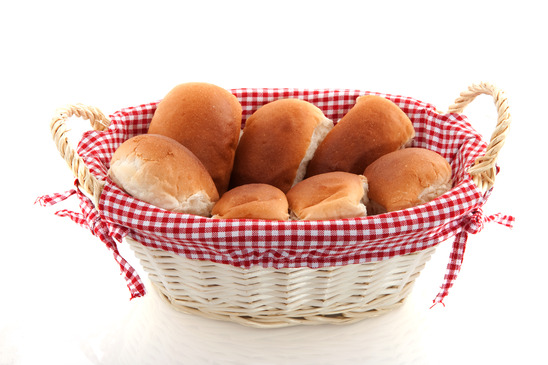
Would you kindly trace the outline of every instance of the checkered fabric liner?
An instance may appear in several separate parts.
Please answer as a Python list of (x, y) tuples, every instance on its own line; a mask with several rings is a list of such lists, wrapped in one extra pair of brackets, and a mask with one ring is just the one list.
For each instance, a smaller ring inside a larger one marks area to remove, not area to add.
[[(110, 116), (112, 124), (105, 132), (91, 131), (85, 133), (78, 147), (78, 152), (95, 176), (106, 183), (93, 219), (92, 227), (100, 226), (103, 233), (100, 237), (113, 252), (127, 281), (133, 297), (144, 295), (144, 287), (132, 268), (117, 254), (116, 243), (128, 236), (146, 246), (173, 252), (191, 259), (206, 260), (247, 268), (257, 264), (263, 267), (286, 268), (307, 267), (316, 268), (373, 262), (426, 249), (455, 236), (453, 247), (442, 287), (434, 302), (442, 302), (456, 278), (462, 262), (468, 233), (478, 233), (485, 222), (494, 221), (511, 227), (514, 218), (500, 214), (485, 216), (481, 209), (489, 194), (482, 194), (466, 172), (478, 156), (485, 154), (486, 145), (464, 116), (459, 114), (439, 114), (433, 105), (407, 97), (356, 90), (307, 89), (230, 89), (239, 100), (243, 109), (243, 126), (248, 117), (263, 104), (282, 98), (299, 98), (317, 105), (326, 116), (335, 122), (342, 118), (354, 104), (357, 97), (366, 94), (380, 95), (393, 101), (407, 114), (413, 123), (416, 133), (413, 146), (426, 148), (438, 152), (450, 162), (453, 171), (454, 189), (429, 203), (413, 208), (370, 217), (321, 221), (311, 221), (219, 220), (166, 211), (131, 197), (115, 185), (107, 176), (111, 156), (122, 142), (135, 135), (146, 133), (158, 102), (123, 109)], [(66, 198), (66, 193), (39, 199), (44, 206)], [(86, 209), (70, 218), (89, 220), (90, 210)], [(89, 199), (76, 188), (80, 200)]]

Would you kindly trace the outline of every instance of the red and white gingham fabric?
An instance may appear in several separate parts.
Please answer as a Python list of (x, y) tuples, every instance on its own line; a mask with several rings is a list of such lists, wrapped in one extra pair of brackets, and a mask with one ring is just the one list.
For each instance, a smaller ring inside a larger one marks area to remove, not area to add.
[(145, 289), (144, 284), (135, 270), (120, 254), (116, 241), (112, 238), (107, 225), (101, 220), (100, 215), (92, 202), (78, 187), (78, 180), (74, 180), (76, 188), (66, 192), (40, 197), (34, 202), (44, 206), (52, 206), (76, 194), (79, 198), (81, 212), (77, 212), (66, 210), (57, 211), (55, 214), (62, 217), (67, 217), (81, 226), (88, 229), (104, 243), (108, 249), (112, 251), (114, 257), (120, 268), (121, 273), (124, 277), (131, 294), (132, 299), (145, 294)]
[[(413, 123), (416, 133), (413, 146), (427, 148), (439, 153), (449, 161), (453, 170), (454, 189), (428, 204), (410, 209), (364, 218), (318, 221), (219, 220), (166, 211), (131, 197), (116, 186), (107, 176), (111, 156), (122, 142), (135, 135), (146, 133), (158, 102), (127, 108), (111, 115), (112, 125), (104, 132), (92, 131), (85, 133), (78, 147), (78, 152), (94, 175), (106, 183), (97, 208), (99, 218), (94, 214), (92, 227), (101, 227), (101, 232), (108, 232), (107, 237), (99, 237), (117, 254), (115, 241), (121, 241), (126, 235), (146, 246), (173, 252), (191, 259), (212, 261), (247, 268), (254, 265), (278, 268), (310, 267), (315, 268), (379, 261), (426, 249), (456, 235), (443, 286), (434, 303), (442, 302), (460, 270), (468, 233), (478, 233), (485, 222), (492, 221), (511, 226), (513, 217), (499, 215), (485, 216), (481, 209), (489, 194), (482, 194), (466, 172), (478, 156), (485, 153), (486, 145), (464, 116), (457, 114), (439, 114), (432, 105), (407, 97), (353, 90), (315, 89), (233, 89), (243, 108), (243, 123), (259, 107), (271, 101), (282, 98), (300, 98), (313, 103), (335, 122), (342, 118), (354, 104), (357, 97), (366, 94), (380, 95), (393, 101), (407, 114)], [(144, 295), (144, 287), (132, 268), (122, 258), (117, 258), (133, 297)], [(87, 199), (84, 194), (78, 193), (79, 199)], [(83, 215), (89, 219), (89, 208)]]

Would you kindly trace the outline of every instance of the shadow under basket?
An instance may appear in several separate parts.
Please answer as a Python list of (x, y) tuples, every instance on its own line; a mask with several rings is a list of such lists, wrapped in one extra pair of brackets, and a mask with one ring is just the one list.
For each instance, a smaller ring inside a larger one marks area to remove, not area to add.
[[(382, 314), (401, 306), (411, 291), (415, 281), (440, 242), (454, 236), (462, 240), (451, 258), (460, 262), (453, 271), (458, 272), (468, 232), (477, 233), (486, 220), (481, 211), (497, 173), (496, 158), (503, 144), (510, 121), (507, 102), (501, 90), (487, 83), (472, 86), (460, 96), (443, 116), (429, 104), (398, 96), (392, 97), (410, 117), (416, 129), (415, 143), (420, 147), (456, 151), (446, 156), (464, 178), (448, 195), (411, 212), (361, 218), (347, 222), (295, 222), (257, 223), (255, 236), (251, 236), (247, 223), (227, 222), (163, 211), (131, 197), (112, 184), (107, 175), (110, 158), (118, 146), (131, 135), (145, 133), (157, 104), (153, 103), (123, 110), (108, 118), (96, 108), (80, 105), (70, 105), (58, 110), (51, 123), (52, 134), (59, 151), (77, 178), (77, 188), (90, 195), (80, 194), (83, 221), (113, 251), (131, 290), (134, 282), (142, 283), (135, 272), (119, 254), (115, 241), (126, 240), (147, 273), (153, 288), (163, 300), (178, 311), (260, 328), (270, 328), (304, 324), (346, 324)], [(460, 113), (479, 94), (493, 95), (498, 113), (497, 125), (488, 146), (474, 130), (470, 139), (464, 135), (460, 143), (473, 153), (467, 156), (453, 144), (466, 130), (473, 129)], [(352, 106), (359, 91), (306, 91), (305, 97), (320, 107), (331, 120), (339, 120)], [(260, 90), (234, 89), (233, 93), (241, 99), (245, 118), (271, 98), (294, 97), (298, 90)], [(72, 115), (88, 119), (94, 130), (85, 134), (76, 152), (68, 142), (66, 122)], [(271, 251), (291, 260), (293, 264), (288, 266), (268, 265), (271, 261), (260, 261), (266, 243)], [(315, 240), (314, 253), (325, 252), (316, 262), (308, 261), (313, 255), (303, 243), (302, 239)], [(248, 258), (233, 254), (250, 251), (259, 261), (249, 265)], [(424, 123), (426, 117), (441, 118), (435, 127)], [(181, 231), (166, 231), (167, 227), (157, 228), (162, 221)], [(248, 236), (260, 237), (261, 243), (248, 240)], [(452, 123), (456, 123), (448, 133), (444, 128)], [(284, 231), (290, 242), (285, 246)], [(437, 133), (436, 138), (429, 138), (430, 133)], [(230, 237), (230, 243), (225, 242), (222, 237)], [(420, 111), (413, 109), (415, 104), (419, 105)], [(271, 226), (279, 230), (272, 233)]]

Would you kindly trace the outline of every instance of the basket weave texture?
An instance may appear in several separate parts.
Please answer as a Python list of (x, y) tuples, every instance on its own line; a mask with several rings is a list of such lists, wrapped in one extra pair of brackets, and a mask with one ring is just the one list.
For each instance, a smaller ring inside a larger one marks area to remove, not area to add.
[[(233, 89), (243, 108), (243, 122), (262, 105), (279, 98), (300, 98), (315, 104), (335, 123), (352, 107), (357, 97), (366, 94), (380, 95), (394, 101), (410, 118), (417, 133), (412, 146), (426, 148), (438, 152), (450, 162), (453, 172), (454, 189), (429, 203), (418, 207), (371, 217), (323, 221), (305, 221), (219, 220), (166, 211), (133, 198), (117, 187), (107, 176), (110, 158), (118, 146), (128, 138), (146, 132), (159, 101), (123, 109), (107, 118), (99, 115), (98, 127), (84, 134), (76, 154), (87, 170), (84, 179), (79, 176), (74, 191), (42, 200), (44, 204), (52, 204), (76, 193), (80, 198), (82, 212), (68, 215), (74, 220), (92, 230), (112, 251), (126, 278), (133, 298), (144, 294), (144, 286), (135, 271), (119, 254), (116, 244), (126, 238), (148, 274), (154, 287), (162, 297), (178, 310), (260, 327), (271, 327), (305, 323), (347, 323), (390, 310), (400, 305), (407, 296), (416, 278), (439, 243), (456, 236), (445, 281), (435, 301), (441, 302), (451, 286), (460, 267), (468, 233), (478, 233), (485, 222), (493, 220), (510, 226), (513, 218), (500, 215), (484, 216), (481, 208), (487, 199), (494, 176), (490, 177), (490, 186), (479, 186), (468, 170), (491, 150), (462, 114), (455, 112), (440, 114), (433, 105), (407, 97), (356, 90), (250, 89)], [(493, 171), (493, 159), (480, 173)], [(81, 186), (93, 195), (91, 200), (80, 190)]]

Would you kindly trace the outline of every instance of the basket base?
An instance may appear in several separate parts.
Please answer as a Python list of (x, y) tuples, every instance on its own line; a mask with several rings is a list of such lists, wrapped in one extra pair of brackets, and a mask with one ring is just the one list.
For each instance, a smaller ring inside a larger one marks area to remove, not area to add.
[(248, 269), (207, 261), (193, 260), (162, 250), (150, 248), (128, 238), (128, 242), (140, 260), (155, 290), (162, 300), (178, 311), (213, 319), (235, 322), (247, 326), (259, 328), (273, 328), (297, 325), (332, 324), (348, 324), (391, 311), (401, 306), (411, 291), (415, 280), (435, 250), (435, 246), (412, 254), (397, 256), (383, 261), (314, 269), (305, 267), (276, 269), (255, 266)]
[(402, 306), (406, 298), (402, 298), (397, 302), (388, 306), (366, 310), (362, 312), (357, 311), (353, 312), (343, 312), (334, 314), (318, 315), (313, 315), (305, 317), (290, 317), (284, 314), (274, 315), (258, 315), (252, 316), (240, 315), (236, 315), (232, 313), (224, 313), (208, 311), (201, 309), (181, 304), (166, 294), (162, 288), (152, 283), (152, 287), (161, 300), (175, 310), (186, 314), (195, 315), (210, 319), (233, 322), (249, 327), (258, 328), (280, 328), (299, 325), (314, 325), (327, 324), (342, 325), (354, 323), (361, 321), (367, 318), (373, 318), (389, 312)]

